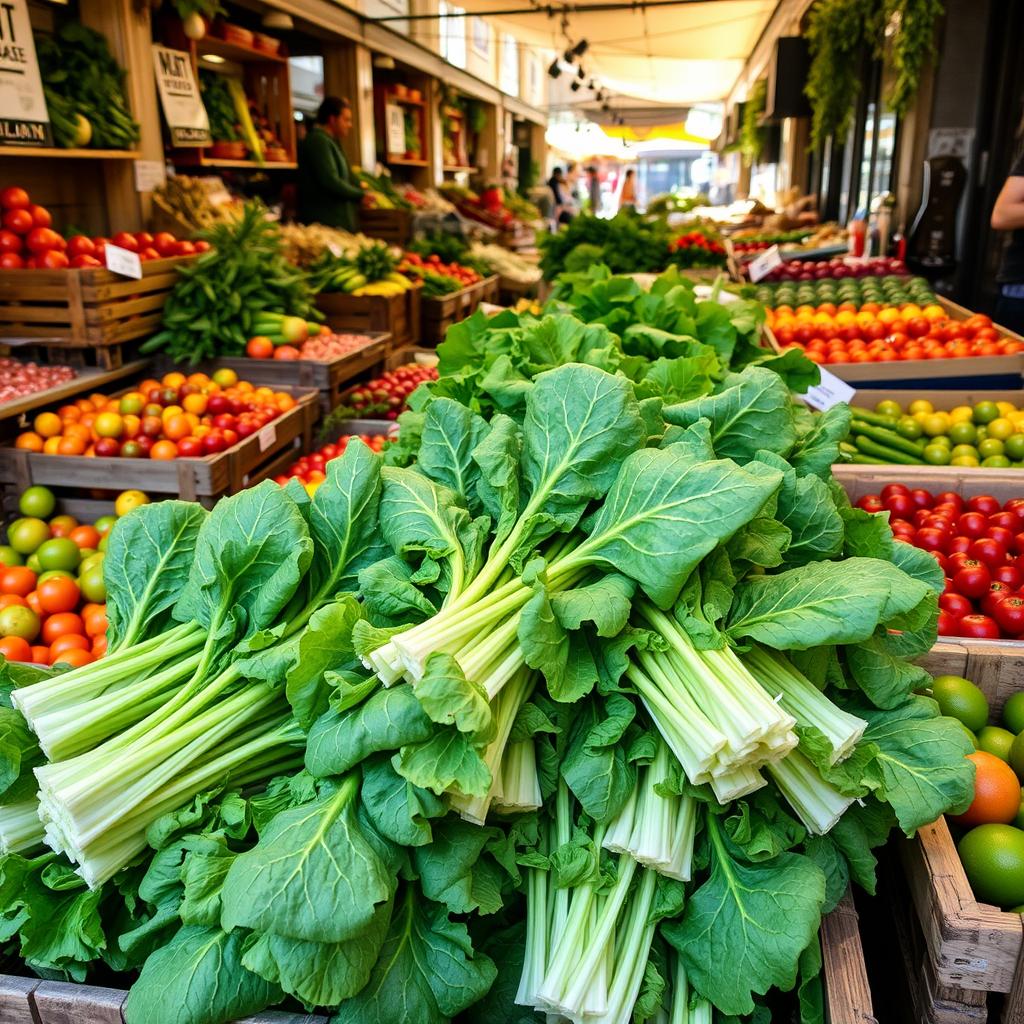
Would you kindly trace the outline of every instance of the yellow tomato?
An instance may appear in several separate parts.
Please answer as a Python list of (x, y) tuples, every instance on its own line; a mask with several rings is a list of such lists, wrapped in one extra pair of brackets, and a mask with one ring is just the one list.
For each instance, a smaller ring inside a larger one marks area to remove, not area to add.
[(997, 401), (996, 405), (1002, 416), (1007, 417), (1018, 411), (1012, 403), (1005, 401)]
[(857, 322), (857, 318), (855, 314), (847, 310), (842, 310), (836, 314), (834, 319), (836, 326), (841, 327), (854, 326)]
[(922, 427), (925, 434), (931, 437), (936, 437), (947, 433), (951, 425), (951, 421), (949, 415), (945, 412), (937, 412), (926, 415), (922, 423)]
[(59, 436), (47, 437), (43, 446), (43, 454), (53, 455), (58, 454), (62, 437)]
[(863, 329), (869, 327), (876, 322), (876, 318), (874, 314), (862, 311), (856, 314), (856, 324)]
[(172, 417), (182, 414), (184, 411), (182, 407), (178, 405), (171, 405), (164, 408), (161, 415), (162, 419), (165, 423)]
[(918, 317), (922, 315), (921, 307), (913, 303), (908, 303), (903, 306), (901, 310), (902, 315), (902, 319), (907, 320), (911, 318)]
[(102, 412), (97, 415), (93, 423), (93, 428), (98, 437), (116, 438), (120, 437), (124, 431), (124, 421), (120, 414), (113, 412)]
[(881, 322), (887, 325), (900, 318), (900, 311), (892, 307), (885, 307), (878, 312), (877, 319)]
[(944, 310), (940, 305), (932, 304), (923, 308), (922, 315), (927, 319), (933, 321), (942, 320), (946, 318), (946, 314)]
[(186, 382), (186, 376), (182, 373), (175, 371), (165, 374), (162, 380), (163, 386), (169, 388), (177, 388)]
[(972, 422), (973, 411), (970, 406), (958, 406), (951, 410), (949, 414), (952, 423)]
[(119, 517), (124, 516), (136, 508), (149, 503), (150, 500), (146, 494), (139, 490), (134, 489), (132, 490), (127, 490), (119, 494), (115, 502), (115, 514)]
[(934, 412), (934, 407), (932, 403), (925, 399), (918, 399), (911, 402), (908, 408), (909, 414), (914, 415), (919, 412), (928, 413)]
[(1006, 416), (1001, 416), (991, 421), (987, 426), (987, 437), (1003, 441), (1016, 431), (1013, 424)]

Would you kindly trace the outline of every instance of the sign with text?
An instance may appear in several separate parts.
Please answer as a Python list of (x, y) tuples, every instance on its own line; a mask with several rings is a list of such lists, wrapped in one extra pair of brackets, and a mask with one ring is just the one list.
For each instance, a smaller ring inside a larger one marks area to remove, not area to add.
[(800, 396), (806, 404), (819, 411), (824, 412), (836, 405), (844, 402), (849, 403), (855, 395), (855, 389), (823, 367), (819, 367), (820, 373), (820, 383), (808, 389), (806, 393)]
[(0, 143), (7, 145), (34, 146), (51, 146), (53, 140), (28, 13), (26, 0), (3, 0), (0, 4)]
[(158, 90), (165, 119), (170, 130), (173, 145), (180, 147), (198, 147), (210, 145), (211, 139), (208, 116), (202, 101), (197, 80), (190, 56), (187, 52), (153, 45), (154, 66)]
[(403, 155), (406, 150), (404, 113), (401, 107), (395, 104), (385, 104), (386, 147), (389, 155)]
[(750, 281), (757, 283), (783, 263), (778, 245), (773, 245), (762, 253), (750, 263), (749, 270)]
[(166, 165), (161, 160), (135, 160), (134, 166), (136, 192), (150, 192), (164, 185), (167, 179)]
[(104, 248), (104, 256), (107, 269), (122, 276), (137, 279), (142, 279), (142, 268), (139, 254), (107, 242)]

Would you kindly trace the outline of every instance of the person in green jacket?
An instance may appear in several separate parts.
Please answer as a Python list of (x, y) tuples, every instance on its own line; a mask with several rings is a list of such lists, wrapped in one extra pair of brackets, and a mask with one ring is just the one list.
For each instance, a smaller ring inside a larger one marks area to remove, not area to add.
[(307, 223), (318, 223), (353, 232), (358, 231), (358, 211), (364, 191), (351, 173), (340, 143), (349, 133), (353, 124), (351, 106), (345, 98), (327, 97), (319, 107), (316, 124), (299, 146), (298, 159), (298, 220)]

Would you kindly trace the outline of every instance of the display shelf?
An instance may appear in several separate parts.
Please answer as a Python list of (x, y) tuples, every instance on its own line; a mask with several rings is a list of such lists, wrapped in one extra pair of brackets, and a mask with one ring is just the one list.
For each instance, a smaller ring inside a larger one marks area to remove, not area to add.
[(424, 167), (428, 167), (428, 161), (424, 159), (397, 157), (393, 157), (389, 155), (385, 162), (389, 164), (397, 166)]
[(209, 54), (238, 63), (268, 62), (287, 63), (288, 58), (279, 53), (272, 53), (255, 47), (229, 41), (211, 36), (207, 36), (196, 42), (196, 48), (200, 63), (204, 54)]
[(297, 162), (289, 161), (266, 161), (262, 164), (251, 160), (237, 160), (212, 158), (200, 156), (196, 159), (181, 155), (181, 150), (173, 158), (175, 165), (186, 166), (215, 167), (231, 169), (272, 170), (293, 170), (297, 168)]
[(426, 106), (426, 101), (422, 98), (417, 100), (398, 97), (392, 94), (386, 96), (386, 101), (402, 105), (422, 108)]
[(117, 160), (140, 159), (142, 155), (141, 151), (133, 150), (71, 148), (46, 147), (0, 146), (0, 157), (26, 157), (49, 158), (78, 159), (100, 159)]
[(479, 169), (478, 167), (470, 165), (444, 165), (442, 169), (446, 173), (459, 173), (463, 172), (472, 173), (477, 173)]

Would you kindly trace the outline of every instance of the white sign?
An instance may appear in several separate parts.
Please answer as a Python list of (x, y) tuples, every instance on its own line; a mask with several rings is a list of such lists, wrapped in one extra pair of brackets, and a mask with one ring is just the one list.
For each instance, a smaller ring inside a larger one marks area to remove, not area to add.
[(5, 0), (0, 5), (0, 142), (7, 145), (40, 146), (52, 145), (52, 135), (27, 8), (26, 0)]
[(387, 154), (400, 156), (406, 152), (405, 131), (405, 122), (403, 109), (395, 104), (385, 104), (386, 145)]
[(749, 275), (752, 282), (757, 283), (768, 275), (783, 262), (778, 245), (773, 245), (762, 253), (750, 263)]
[(166, 166), (164, 162), (159, 160), (135, 160), (134, 165), (136, 191), (142, 193), (151, 192), (165, 184), (167, 176)]
[(849, 403), (855, 395), (855, 388), (820, 366), (820, 384), (811, 387), (805, 394), (800, 396), (806, 404), (819, 411), (823, 412), (840, 403)]
[(105, 261), (107, 269), (122, 276), (138, 279), (142, 279), (142, 268), (139, 254), (124, 248), (107, 243), (104, 248)]
[(153, 57), (157, 84), (165, 119), (170, 129), (173, 146), (209, 146), (211, 139), (208, 116), (202, 101), (197, 80), (190, 56), (187, 52), (153, 45)]
[(274, 423), (269, 423), (259, 430), (258, 435), (259, 450), (262, 452), (274, 445), (276, 441), (276, 427)]

